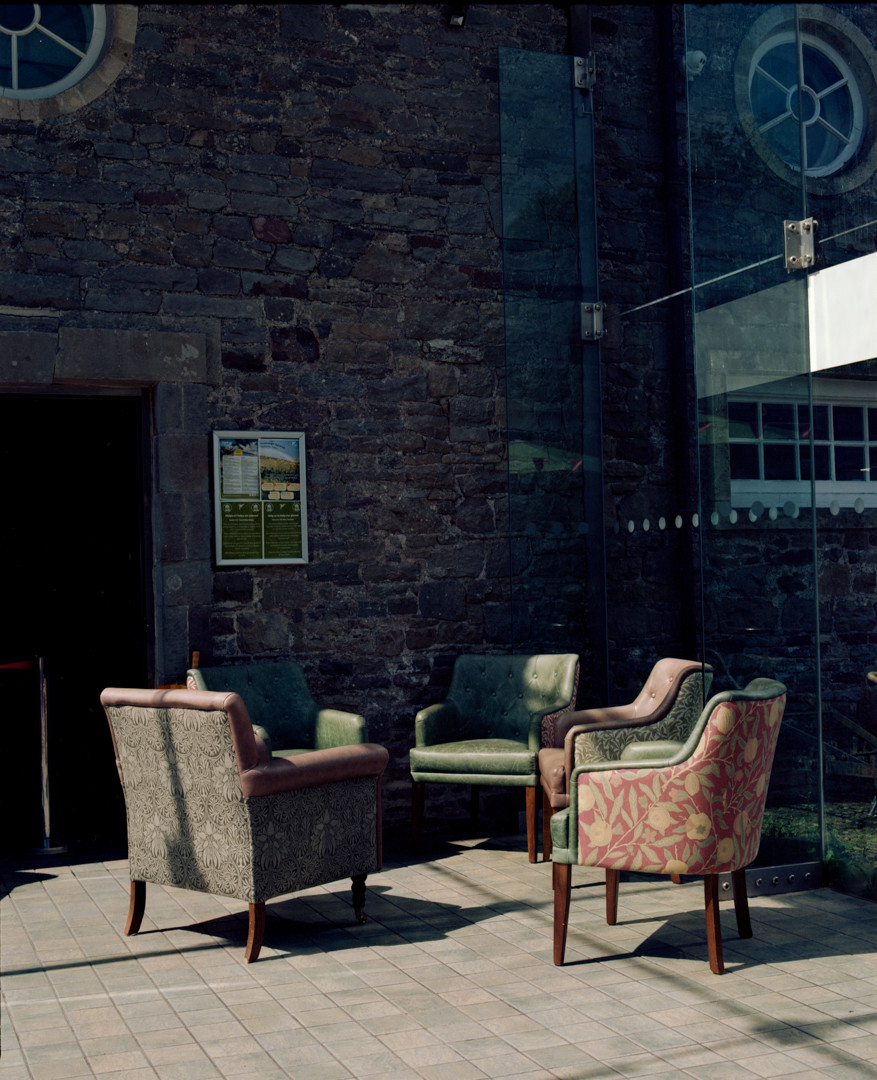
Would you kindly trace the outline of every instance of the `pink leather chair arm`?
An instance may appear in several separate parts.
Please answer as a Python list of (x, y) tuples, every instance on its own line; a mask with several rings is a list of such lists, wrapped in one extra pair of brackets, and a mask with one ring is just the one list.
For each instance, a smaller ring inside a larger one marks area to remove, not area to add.
[(382, 774), (388, 762), (388, 751), (381, 745), (366, 743), (309, 752), (289, 758), (276, 757), (240, 772), (241, 785), (244, 797), (254, 797), (318, 786), (328, 783)]
[[(235, 693), (181, 689), (163, 690), (106, 688), (101, 695), (101, 703), (106, 708), (118, 706), (224, 712), (228, 716), (244, 797), (265, 795), (301, 788), (314, 787), (329, 782), (365, 776), (380, 776), (388, 761), (388, 750), (376, 744), (356, 744), (309, 752), (290, 758), (271, 758), (264, 742), (254, 734), (250, 717), (243, 699)], [(114, 745), (120, 776), (122, 772), (118, 752)]]

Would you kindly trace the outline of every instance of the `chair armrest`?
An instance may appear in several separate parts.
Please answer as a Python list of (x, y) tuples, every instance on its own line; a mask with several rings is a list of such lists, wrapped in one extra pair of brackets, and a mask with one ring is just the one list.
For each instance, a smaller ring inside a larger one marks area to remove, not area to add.
[(314, 747), (318, 750), (355, 744), (362, 744), (368, 742), (368, 729), (365, 719), (360, 715), (328, 708), (322, 708), (316, 711), (314, 722)]
[(630, 763), (645, 764), (655, 767), (666, 765), (676, 759), (684, 743), (674, 740), (655, 740), (648, 742), (632, 742), (623, 748), (620, 761), (626, 766)]
[(453, 701), (447, 700), (426, 707), (418, 712), (415, 719), (415, 747), (435, 745), (439, 743), (448, 742), (460, 737), (460, 721), (459, 710)]
[(273, 757), (240, 772), (242, 791), (245, 797), (256, 797), (293, 790), (316, 787), (329, 783), (371, 776), (380, 777), (388, 762), (388, 751), (383, 746), (368, 743), (314, 751), (290, 758)]
[(573, 728), (583, 731), (635, 727), (652, 722), (654, 718), (653, 714), (638, 715), (633, 704), (619, 706), (613, 706), (569, 712), (558, 719), (556, 727), (557, 743), (565, 742)]

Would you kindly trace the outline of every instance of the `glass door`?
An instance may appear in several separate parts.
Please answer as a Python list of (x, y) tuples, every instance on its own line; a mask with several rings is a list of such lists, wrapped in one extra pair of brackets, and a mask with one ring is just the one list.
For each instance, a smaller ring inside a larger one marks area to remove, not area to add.
[[(742, 687), (758, 676), (780, 679), (790, 690), (768, 797), (769, 806), (759, 860), (763, 865), (819, 860), (820, 770), (819, 632), (811, 468), (812, 405), (810, 379), (806, 258), (786, 240), (808, 240), (806, 194), (802, 180), (798, 58), (800, 45), (794, 5), (686, 5), (686, 57), (705, 57), (702, 73), (688, 79), (688, 138), (693, 328), (700, 480), (699, 515), (704, 658), (714, 666), (716, 689)], [(787, 247), (798, 259), (789, 263)]]
[(877, 729), (874, 620), (877, 598), (877, 566), (870, 553), (876, 524), (877, 471), (877, 323), (874, 319), (877, 162), (875, 19), (870, 5), (686, 5), (686, 57), (704, 56), (703, 72), (688, 81), (690, 194), (695, 356), (699, 425), (704, 634), (707, 659), (736, 684), (760, 674), (781, 678), (791, 691), (771, 783), (761, 863), (824, 859), (829, 882), (875, 896)]
[(583, 690), (589, 699), (601, 700), (605, 667), (600, 389), (598, 347), (583, 319), (593, 315), (598, 298), (594, 212), (593, 119), (590, 96), (572, 56), (499, 49), (508, 452), (511, 622), (507, 636), (515, 650), (539, 652), (575, 651), (582, 656)]

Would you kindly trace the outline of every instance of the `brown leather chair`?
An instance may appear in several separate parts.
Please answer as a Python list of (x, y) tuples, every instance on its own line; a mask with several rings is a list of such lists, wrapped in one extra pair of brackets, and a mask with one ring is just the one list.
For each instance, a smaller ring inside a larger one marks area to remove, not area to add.
[(538, 760), (543, 802), (543, 858), (547, 861), (551, 854), (551, 834), (550, 821), (552, 814), (569, 806), (568, 778), (572, 775), (573, 768), (591, 763), (618, 759), (626, 745), (634, 741), (670, 740), (685, 741), (700, 715), (711, 685), (713, 669), (709, 664), (677, 658), (663, 658), (656, 663), (637, 697), (630, 704), (567, 712), (556, 721), (552, 745), (540, 750)]

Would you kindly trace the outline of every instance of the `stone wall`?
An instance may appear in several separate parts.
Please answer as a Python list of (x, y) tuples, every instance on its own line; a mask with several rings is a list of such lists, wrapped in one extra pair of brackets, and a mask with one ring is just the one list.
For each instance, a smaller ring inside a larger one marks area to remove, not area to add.
[[(156, 615), (155, 682), (179, 679), (194, 648), (206, 663), (286, 655), (300, 659), (319, 700), (365, 713), (374, 738), (390, 747), (386, 819), (408, 815), (407, 753), (417, 707), (442, 695), (455, 653), (508, 650), (508, 552), (497, 79), (497, 47), (564, 52), (568, 15), (554, 5), (470, 5), (463, 29), (449, 27), (445, 5), (298, 5), (141, 5), (131, 58), (108, 90), (78, 110), (40, 122), (7, 120), (0, 127), (0, 211), (8, 239), (0, 258), (0, 380), (18, 389), (142, 389), (149, 398), (153, 426), (151, 515)], [(214, 568), (209, 433), (217, 429), (306, 431), (310, 563), (304, 567)]]

